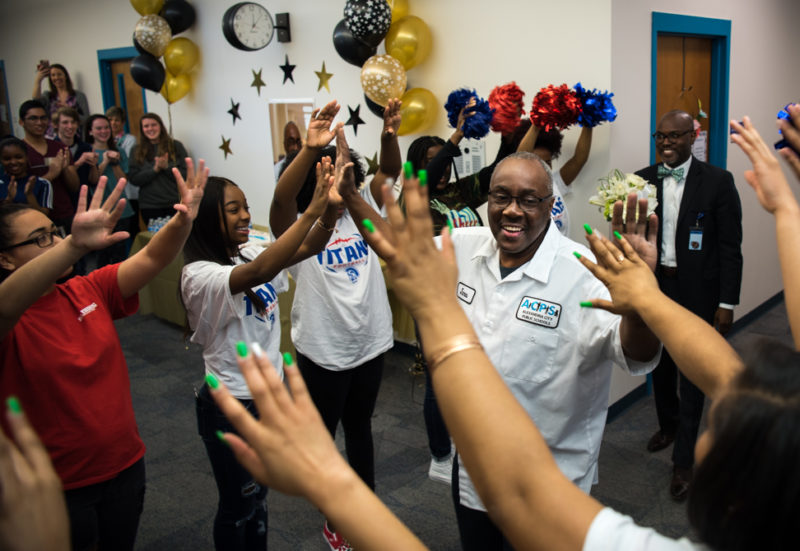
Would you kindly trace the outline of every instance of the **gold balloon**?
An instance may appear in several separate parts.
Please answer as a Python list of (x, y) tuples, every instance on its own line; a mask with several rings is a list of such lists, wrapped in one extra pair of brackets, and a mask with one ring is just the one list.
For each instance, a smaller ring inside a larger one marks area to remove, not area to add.
[(368, 98), (381, 106), (385, 107), (390, 99), (400, 97), (405, 90), (407, 81), (406, 73), (401, 63), (396, 59), (388, 55), (375, 55), (366, 60), (362, 67), (361, 78), (362, 89)]
[(169, 104), (175, 103), (186, 95), (191, 90), (191, 78), (185, 74), (174, 76), (168, 73), (163, 84), (161, 91), (162, 96), (166, 99)]
[(401, 99), (402, 103), (401, 108), (402, 121), (398, 130), (398, 135), (407, 135), (421, 132), (431, 127), (435, 122), (439, 108), (438, 103), (433, 93), (427, 89), (423, 88), (412, 88), (405, 93)]
[(429, 27), (421, 18), (411, 15), (392, 23), (385, 38), (386, 53), (399, 60), (407, 71), (425, 60), (430, 53), (432, 46), (432, 38)]
[(392, 22), (396, 22), (409, 14), (409, 9), (408, 0), (388, 0), (391, 9), (392, 17)]
[(130, 0), (131, 4), (137, 12), (141, 15), (158, 14), (161, 10), (165, 0)]
[(183, 37), (179, 37), (171, 40), (168, 44), (163, 55), (166, 67), (170, 74), (176, 75), (188, 74), (194, 67), (198, 61), (199, 53), (199, 49), (190, 39)]
[(166, 48), (172, 37), (171, 30), (166, 20), (159, 15), (144, 15), (136, 24), (134, 33), (136, 40), (142, 48), (155, 57), (159, 57), (163, 55)]

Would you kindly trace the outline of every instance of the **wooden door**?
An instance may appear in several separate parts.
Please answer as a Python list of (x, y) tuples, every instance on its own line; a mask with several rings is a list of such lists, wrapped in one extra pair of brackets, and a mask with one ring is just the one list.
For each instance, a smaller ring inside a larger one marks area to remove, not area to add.
[(2, 60), (0, 60), (0, 137), (14, 134), (13, 133), (12, 110), (8, 100), (9, 96), (7, 86), (4, 64)]
[(126, 129), (138, 138), (139, 130), (139, 122), (145, 111), (142, 88), (135, 83), (130, 74), (130, 59), (121, 59), (110, 62), (110, 67), (115, 105), (122, 107), (126, 112), (127, 118), (126, 125)]
[[(711, 111), (711, 79), (712, 55), (712, 38), (675, 35), (659, 35), (657, 39), (657, 71), (656, 116), (658, 121), (668, 111), (678, 109), (688, 112), (699, 122), (707, 138), (707, 151), (712, 139), (721, 139), (717, 136), (712, 136), (709, 130), (713, 125), (708, 116)], [(661, 161), (657, 154), (657, 163)]]

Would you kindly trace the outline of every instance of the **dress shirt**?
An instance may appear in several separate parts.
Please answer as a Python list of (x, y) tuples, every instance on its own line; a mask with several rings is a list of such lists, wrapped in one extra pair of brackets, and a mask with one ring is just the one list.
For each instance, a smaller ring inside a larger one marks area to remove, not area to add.
[(676, 254), (676, 245), (675, 240), (677, 223), (681, 201), (685, 187), (685, 183), (691, 164), (692, 156), (686, 162), (676, 167), (667, 167), (676, 169), (683, 168), (683, 178), (679, 181), (670, 175), (662, 179), (662, 211), (663, 215), (662, 228), (662, 252), (659, 264), (672, 267), (677, 267)]

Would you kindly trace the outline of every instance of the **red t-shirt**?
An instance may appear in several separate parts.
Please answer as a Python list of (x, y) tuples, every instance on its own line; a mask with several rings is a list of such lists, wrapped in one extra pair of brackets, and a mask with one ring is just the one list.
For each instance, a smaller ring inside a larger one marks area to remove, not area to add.
[(137, 429), (133, 408), (127, 367), (113, 320), (135, 313), (138, 308), (138, 294), (123, 300), (117, 281), (118, 263), (95, 271), (84, 277), (75, 277), (60, 285), (28, 308), (8, 335), (0, 341), (0, 387), (4, 399), (12, 394), (18, 397), (33, 426), (46, 446), (65, 489), (74, 489), (108, 480), (140, 459), (146, 451)]
[[(55, 178), (51, 182), (53, 190), (53, 209), (51, 215), (51, 219), (58, 222), (72, 219), (75, 213), (75, 208), (69, 194), (62, 171), (62, 174)], [(67, 154), (70, 154), (69, 150), (65, 144), (54, 140), (46, 139), (47, 145), (47, 151), (43, 156), (39, 152), (26, 142), (29, 168), (30, 173), (41, 177), (47, 173), (52, 158), (56, 156), (61, 149), (67, 149)]]

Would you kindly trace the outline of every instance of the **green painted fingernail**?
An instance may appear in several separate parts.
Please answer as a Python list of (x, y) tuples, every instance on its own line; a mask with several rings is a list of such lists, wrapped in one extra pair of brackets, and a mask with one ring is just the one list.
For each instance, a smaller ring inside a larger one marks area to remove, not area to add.
[(230, 445), (225, 438), (223, 431), (219, 430), (218, 429), (215, 433), (217, 438), (224, 444), (227, 446), (231, 446)]
[(367, 231), (371, 234), (375, 232), (375, 227), (371, 220), (367, 219), (363, 219), (365, 220), (362, 220), (362, 224)]
[(580, 301), (580, 306), (583, 307), (588, 308), (592, 308), (593, 306), (592, 302), (588, 301), (582, 301), (581, 303)]
[(17, 397), (13, 396), (9, 396), (6, 401), (8, 410), (12, 413), (16, 415), (22, 414), (22, 408), (20, 403)]
[(413, 165), (410, 161), (406, 161), (403, 166), (404, 170), (404, 174), (406, 179), (410, 179), (413, 175)]
[(293, 364), (293, 359), (290, 353), (284, 351), (283, 356), (284, 364), (288, 366), (292, 366)]
[(427, 184), (427, 171), (424, 169), (420, 169), (417, 174), (419, 181), (420, 188), (421, 187), (425, 187)]
[(247, 357), (248, 352), (248, 348), (245, 342), (241, 341), (236, 342), (236, 347), (237, 353), (239, 357), (243, 358)]
[(573, 254), (576, 258), (580, 259), (582, 255), (576, 251), (574, 251)]
[(613, 231), (614, 235), (618, 240), (620, 240), (622, 239), (622, 235), (617, 231)]
[(452, 234), (454, 227), (452, 222), (449, 217), (448, 219), (447, 217), (447, 224), (449, 229), (449, 233)]
[(219, 382), (215, 375), (209, 373), (205, 375), (205, 380), (207, 384), (210, 388), (215, 390), (219, 388)]
[(593, 231), (590, 225), (588, 224), (584, 224), (583, 226), (585, 230), (588, 235), (592, 235)]

